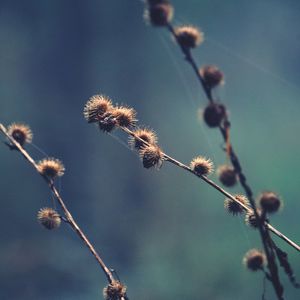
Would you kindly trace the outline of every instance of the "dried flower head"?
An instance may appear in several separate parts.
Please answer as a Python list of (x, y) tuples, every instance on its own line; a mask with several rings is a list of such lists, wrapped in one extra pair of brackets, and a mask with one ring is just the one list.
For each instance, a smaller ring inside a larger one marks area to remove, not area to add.
[(177, 41), (180, 45), (181, 47), (186, 48), (194, 48), (202, 43), (204, 39), (204, 35), (202, 31), (201, 31), (197, 28), (193, 26), (183, 26), (175, 28), (175, 33)]
[(24, 146), (25, 143), (31, 143), (32, 141), (33, 135), (31, 130), (29, 126), (24, 124), (18, 123), (11, 123), (13, 124), (9, 125), (7, 130), (8, 134), (12, 137), (22, 146)]
[(108, 111), (113, 107), (112, 104), (111, 100), (107, 97), (103, 95), (95, 95), (90, 98), (86, 104), (84, 108), (84, 112), (83, 113), (86, 120), (90, 123), (96, 122), (100, 121), (104, 113)]
[(61, 219), (59, 214), (54, 210), (51, 208), (44, 208), (40, 209), (37, 215), (37, 218), (40, 223), (46, 228), (50, 230), (55, 229), (59, 227), (61, 223)]
[(233, 167), (229, 165), (222, 165), (218, 167), (217, 171), (220, 182), (225, 186), (230, 187), (234, 186), (237, 182), (237, 175)]
[(60, 176), (59, 177), (64, 175), (65, 170), (64, 166), (60, 160), (53, 158), (45, 158), (37, 163), (38, 171), (44, 176), (48, 177), (49, 179), (53, 179), (58, 176)]
[(144, 167), (148, 169), (154, 167), (158, 169), (162, 166), (163, 160), (164, 159), (162, 150), (156, 145), (149, 145), (151, 146), (146, 146), (141, 148), (140, 152), (140, 156), (142, 160), (143, 164)]
[[(134, 131), (135, 136), (133, 136), (129, 137), (129, 145), (133, 148), (140, 149), (144, 147), (145, 145), (146, 144), (142, 141), (148, 142), (146, 143), (153, 145), (157, 143), (157, 137), (154, 131), (149, 129), (144, 128), (140, 128)], [(142, 139), (143, 141), (139, 140)]]
[(255, 249), (250, 249), (245, 255), (243, 259), (243, 261), (244, 265), (250, 270), (253, 271), (262, 270), (266, 262), (266, 258), (264, 253), (262, 251)]
[(145, 20), (149, 21), (153, 26), (165, 26), (169, 24), (173, 17), (174, 11), (173, 6), (169, 3), (157, 3), (159, 4), (154, 4), (149, 6), (145, 11), (145, 15), (144, 13)]
[(263, 192), (258, 198), (258, 200), (257, 200), (260, 206), (265, 212), (270, 213), (274, 213), (278, 211), (281, 206), (281, 201), (279, 197), (279, 196), (272, 192)]
[[(243, 213), (244, 210), (242, 206), (233, 200), (229, 198), (226, 198), (224, 202), (224, 207), (229, 213), (233, 215), (237, 215)], [(241, 203), (245, 205), (248, 205), (248, 198), (243, 195), (235, 195), (235, 198)]]
[(116, 120), (118, 125), (121, 126), (126, 127), (130, 127), (134, 126), (137, 120), (136, 119), (136, 111), (132, 108), (120, 106), (115, 108), (111, 111), (112, 116), (115, 117)]
[(116, 124), (117, 126), (117, 121), (115, 117), (112, 113), (112, 111), (109, 111), (105, 113), (99, 118), (98, 125), (100, 130), (104, 132), (111, 132), (114, 128), (115, 130)]
[[(254, 229), (256, 229), (258, 227), (258, 223), (256, 218), (254, 212), (247, 212), (245, 216), (245, 222), (246, 224)], [(262, 213), (260, 209), (257, 209), (257, 210), (259, 217), (263, 214)]]
[(208, 87), (210, 89), (215, 87), (223, 83), (224, 83), (224, 76), (222, 72), (218, 69), (218, 67), (211, 65), (206, 65), (208, 66), (203, 66), (199, 71), (202, 78), (207, 88)]
[(103, 295), (106, 300), (119, 300), (126, 295), (126, 286), (116, 280), (115, 280), (103, 289)]
[(193, 159), (190, 164), (190, 168), (198, 175), (204, 175), (204, 176), (208, 175), (213, 172), (213, 164), (211, 160), (202, 156), (198, 156)]
[(224, 118), (226, 113), (225, 106), (221, 104), (217, 103), (209, 103), (204, 110), (203, 114), (203, 118), (205, 122), (208, 126), (212, 128), (214, 127), (218, 127), (221, 123)]

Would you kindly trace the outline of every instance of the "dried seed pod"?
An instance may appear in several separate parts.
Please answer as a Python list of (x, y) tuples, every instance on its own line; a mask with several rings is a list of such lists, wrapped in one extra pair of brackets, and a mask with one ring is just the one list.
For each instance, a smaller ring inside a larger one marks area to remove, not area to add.
[(59, 214), (54, 210), (51, 208), (43, 208), (39, 210), (37, 217), (38, 221), (46, 228), (50, 230), (55, 229), (59, 227), (61, 223), (61, 219)]
[[(224, 207), (229, 213), (233, 215), (237, 215), (242, 213), (244, 212), (244, 208), (236, 202), (233, 200), (229, 198), (226, 198), (224, 202)], [(235, 195), (235, 198), (240, 202), (245, 205), (248, 205), (249, 203), (248, 198), (243, 195)]]
[(24, 124), (18, 123), (12, 123), (12, 124), (8, 126), (7, 130), (8, 134), (12, 137), (22, 146), (24, 146), (25, 143), (31, 143), (32, 141), (33, 135), (31, 130), (29, 126)]
[(207, 88), (211, 89), (219, 85), (224, 83), (224, 76), (222, 72), (218, 69), (218, 67), (211, 65), (207, 65), (202, 67), (201, 67), (199, 71), (201, 77)]
[(220, 182), (225, 186), (230, 187), (234, 186), (237, 182), (237, 175), (233, 167), (229, 165), (222, 165), (218, 167), (217, 171)]
[(203, 115), (204, 120), (207, 125), (212, 128), (214, 127), (218, 127), (220, 125), (224, 118), (226, 113), (225, 106), (221, 104), (217, 103), (209, 103), (204, 110)]
[(257, 200), (260, 206), (265, 212), (270, 213), (274, 213), (278, 211), (281, 206), (281, 201), (279, 197), (279, 196), (272, 192), (263, 192), (258, 198), (258, 200)]
[(198, 46), (202, 43), (204, 39), (204, 35), (202, 31), (201, 31), (197, 28), (193, 26), (183, 26), (175, 28), (175, 33), (177, 41), (180, 45), (181, 47), (186, 48), (194, 48)]
[(262, 251), (255, 249), (250, 249), (245, 255), (243, 259), (243, 261), (244, 265), (250, 270), (253, 271), (262, 270), (266, 262), (266, 258), (264, 253)]
[[(258, 223), (256, 218), (254, 212), (247, 212), (245, 216), (245, 222), (246, 224), (254, 229), (256, 229), (258, 227)], [(258, 215), (261, 216), (261, 210), (257, 209)]]
[(198, 175), (203, 175), (205, 176), (211, 174), (213, 171), (213, 164), (211, 160), (206, 158), (202, 156), (198, 156), (193, 159), (190, 164), (190, 168)]
[(88, 123), (98, 122), (102, 119), (103, 114), (112, 109), (113, 107), (111, 100), (107, 97), (103, 95), (96, 95), (91, 97), (85, 105), (83, 114)]
[(99, 129), (104, 132), (111, 132), (117, 125), (117, 121), (115, 117), (112, 113), (113, 112), (109, 111), (105, 113), (99, 118), (98, 125)]
[(136, 111), (132, 108), (120, 106), (115, 108), (111, 111), (112, 116), (115, 117), (116, 120), (118, 125), (124, 127), (130, 127), (134, 126), (137, 120), (136, 119)]
[[(146, 143), (153, 145), (157, 143), (157, 138), (156, 133), (152, 130), (144, 128), (140, 128), (134, 131), (135, 136), (130, 136), (129, 139), (129, 144), (132, 148), (139, 149), (143, 148), (145, 145), (146, 144), (142, 141), (148, 142)], [(143, 141), (139, 140), (142, 139)]]
[(171, 21), (173, 17), (174, 10), (172, 5), (169, 3), (158, 3), (160, 4), (150, 5), (145, 11), (145, 19), (150, 22), (153, 26), (164, 26), (168, 25)]
[(154, 167), (158, 169), (162, 166), (163, 160), (164, 159), (162, 150), (156, 145), (149, 145), (151, 146), (146, 146), (141, 149), (140, 152), (140, 156), (142, 160), (143, 164), (144, 167), (148, 169)]
[(120, 282), (116, 280), (115, 280), (108, 285), (108, 286), (103, 289), (103, 295), (106, 300), (119, 300), (126, 296), (126, 286), (124, 285)]
[(65, 170), (64, 166), (60, 160), (53, 158), (45, 158), (37, 163), (38, 171), (44, 176), (48, 177), (49, 179), (53, 179), (58, 176), (60, 177), (64, 175)]

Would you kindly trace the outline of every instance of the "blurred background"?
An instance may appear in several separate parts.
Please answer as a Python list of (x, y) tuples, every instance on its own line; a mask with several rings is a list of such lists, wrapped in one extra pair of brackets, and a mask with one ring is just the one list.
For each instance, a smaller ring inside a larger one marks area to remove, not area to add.
[[(15, 121), (28, 123), (34, 132), (34, 145), (27, 148), (36, 160), (47, 155), (62, 159), (66, 168), (65, 176), (57, 184), (67, 205), (108, 266), (116, 269), (120, 279), (127, 284), (129, 299), (175, 299), (246, 300), (262, 298), (263, 275), (248, 272), (241, 263), (244, 253), (254, 247), (262, 247), (257, 233), (244, 225), (243, 217), (230, 217), (223, 209), (223, 196), (193, 176), (167, 163), (158, 171), (144, 169), (136, 153), (130, 151), (117, 140), (86, 123), (82, 115), (83, 107), (90, 96), (102, 92), (115, 101), (133, 106), (137, 110), (140, 124), (149, 126), (157, 132), (160, 144), (167, 153), (188, 164), (197, 155), (207, 155), (218, 165), (226, 162), (219, 131), (207, 128), (197, 116), (197, 111), (205, 107), (206, 99), (194, 75), (166, 30), (147, 26), (143, 19), (144, 4), (138, 0), (51, 0), (0, 0), (0, 121), (6, 125)], [(204, 44), (193, 52), (198, 64), (216, 64), (225, 72), (226, 84), (216, 92), (229, 109), (232, 122), (232, 141), (256, 195), (263, 190), (273, 190), (284, 198), (284, 210), (272, 218), (273, 224), (299, 243), (299, 187), (300, 73), (299, 63), (300, 43), (300, 1), (258, 0), (203, 0), (173, 1), (175, 11), (174, 25), (193, 24), (203, 29), (206, 38)], [(107, 284), (104, 275), (92, 256), (66, 224), (56, 231), (47, 231), (36, 222), (36, 213), (41, 207), (53, 205), (48, 187), (23, 158), (2, 144), (0, 148), (0, 195), (1, 207), (0, 230), (0, 299), (75, 299), (102, 299), (102, 289)], [(300, 278), (299, 253), (275, 237), (279, 246), (288, 253), (296, 274)], [(299, 299), (300, 293), (291, 286), (285, 275), (281, 273), (287, 299)], [(267, 299), (275, 299), (272, 289), (267, 282)], [(114, 136), (126, 142), (127, 137), (117, 132)], [(237, 186), (231, 193), (243, 192)]]

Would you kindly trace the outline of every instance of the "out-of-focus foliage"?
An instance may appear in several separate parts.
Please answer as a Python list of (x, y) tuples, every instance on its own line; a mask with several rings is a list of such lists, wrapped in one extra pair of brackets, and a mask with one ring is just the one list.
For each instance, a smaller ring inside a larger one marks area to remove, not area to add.
[[(165, 30), (146, 26), (142, 18), (143, 4), (137, 0), (63, 0), (0, 0), (0, 121), (7, 125), (15, 120), (30, 124), (34, 133), (34, 143), (49, 155), (62, 159), (66, 167), (66, 173), (59, 184), (67, 204), (108, 265), (116, 269), (121, 278), (128, 286), (129, 298), (146, 300), (159, 299), (257, 299), (261, 298), (262, 274), (250, 274), (241, 264), (242, 257), (249, 248), (261, 246), (257, 233), (243, 225), (243, 219), (228, 216), (223, 209), (223, 197), (199, 180), (166, 163), (159, 172), (143, 169), (138, 157), (109, 136), (101, 133), (93, 126), (86, 123), (82, 114), (83, 106), (89, 97), (97, 93), (105, 93), (115, 100), (136, 107), (141, 123), (152, 126), (158, 132), (160, 144), (166, 152), (187, 163), (198, 154), (209, 156), (217, 165), (225, 162), (220, 135), (197, 120), (197, 109), (206, 105), (205, 98), (194, 75)], [(231, 112), (233, 142), (255, 192), (272, 189), (285, 199), (285, 208), (279, 215), (272, 217), (273, 223), (299, 243), (299, 177), (296, 172), (300, 169), (299, 150), (300, 73), (299, 68), (300, 38), (299, 1), (256, 0), (252, 1), (219, 0), (187, 1), (174, 0), (176, 24), (193, 24), (202, 28), (206, 37), (204, 44), (194, 52), (199, 64), (216, 63), (225, 73), (227, 84), (217, 92)], [(100, 299), (106, 279), (92, 257), (67, 225), (49, 233), (36, 222), (36, 213), (40, 207), (52, 205), (51, 195), (43, 181), (19, 155), (2, 145), (0, 149), (0, 195), (1, 207), (0, 230), (0, 299), (73, 299)], [(280, 242), (283, 249), (288, 252), (296, 273), (300, 277), (299, 253)], [(282, 275), (288, 299), (298, 299), (299, 295)], [(37, 160), (45, 156), (35, 148), (27, 147)], [(268, 300), (273, 298), (272, 290), (267, 288)], [(238, 187), (232, 192), (242, 192)]]

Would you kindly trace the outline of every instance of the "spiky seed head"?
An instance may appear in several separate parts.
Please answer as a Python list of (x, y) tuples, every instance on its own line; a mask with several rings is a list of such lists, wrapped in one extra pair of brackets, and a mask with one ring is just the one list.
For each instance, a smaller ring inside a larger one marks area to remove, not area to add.
[(121, 106), (114, 108), (111, 112), (112, 116), (115, 117), (116, 120), (118, 125), (124, 127), (130, 127), (134, 126), (137, 121), (136, 118), (136, 111), (132, 108)]
[(212, 127), (217, 127), (220, 125), (224, 118), (226, 113), (225, 106), (221, 104), (217, 103), (209, 103), (204, 110), (203, 114), (203, 118), (205, 122), (209, 127), (214, 128)]
[(213, 164), (211, 160), (202, 156), (197, 156), (192, 160), (190, 164), (190, 168), (198, 175), (203, 175), (205, 176), (211, 174), (213, 171)]
[[(245, 221), (246, 225), (250, 226), (251, 228), (256, 229), (258, 227), (258, 223), (256, 218), (254, 212), (250, 211), (252, 212), (247, 212), (245, 216)], [(260, 209), (257, 209), (258, 214), (260, 217), (262, 213)]]
[(103, 289), (103, 295), (106, 300), (119, 300), (126, 296), (126, 286), (116, 280), (115, 280)]
[(114, 115), (113, 115), (111, 110), (102, 115), (99, 119), (98, 124), (100, 130), (104, 132), (110, 132), (115, 129), (115, 128), (117, 125), (117, 121)]
[(177, 41), (183, 48), (194, 48), (198, 46), (202, 43), (204, 39), (204, 35), (202, 31), (201, 31), (197, 28), (193, 26), (182, 26), (175, 28), (175, 33)]
[(150, 146), (145, 146), (141, 148), (140, 152), (140, 156), (142, 160), (143, 166), (147, 169), (151, 168), (153, 167), (158, 169), (162, 166), (163, 160), (164, 159), (162, 150), (156, 145), (148, 145)]
[(151, 25), (156, 26), (164, 26), (168, 25), (171, 21), (173, 17), (174, 11), (173, 6), (169, 3), (158, 3), (160, 4), (151, 5), (147, 8), (146, 8), (144, 16), (146, 21), (148, 21)]
[(88, 101), (85, 105), (83, 114), (88, 123), (98, 122), (102, 119), (103, 114), (110, 110), (113, 106), (111, 100), (107, 97), (103, 95), (93, 95)]
[(217, 172), (220, 182), (225, 186), (230, 187), (234, 186), (237, 182), (237, 175), (233, 167), (229, 165), (222, 165), (218, 167)]
[[(224, 202), (224, 208), (231, 214), (235, 216), (235, 215), (242, 214), (244, 210), (243, 207), (233, 200), (229, 198), (226, 198)], [(245, 205), (248, 205), (248, 198), (243, 195), (235, 195), (235, 198), (241, 203)]]
[(262, 251), (255, 249), (250, 249), (245, 255), (243, 259), (243, 263), (249, 270), (254, 271), (262, 270), (266, 262), (266, 258), (264, 253)]
[(59, 227), (61, 223), (61, 219), (59, 214), (54, 210), (51, 208), (44, 208), (40, 209), (37, 215), (37, 218), (40, 223), (46, 228), (50, 230), (55, 229)]
[(53, 179), (56, 177), (60, 177), (64, 175), (65, 169), (64, 165), (63, 164), (60, 160), (53, 158), (45, 158), (37, 163), (38, 171), (44, 176), (48, 177), (49, 179)]
[[(129, 137), (129, 145), (134, 149), (140, 149), (144, 147), (145, 145), (146, 144), (142, 141), (148, 142), (146, 143), (153, 145), (157, 143), (157, 138), (156, 133), (152, 130), (144, 128), (140, 128), (134, 131), (134, 136)], [(143, 141), (139, 140), (142, 139)]]
[(8, 126), (7, 130), (8, 134), (12, 137), (22, 146), (24, 146), (25, 143), (31, 143), (32, 141), (33, 135), (31, 130), (29, 126), (21, 123), (12, 123), (12, 124)]
[(207, 88), (211, 89), (219, 85), (224, 83), (224, 76), (222, 72), (218, 69), (218, 67), (211, 65), (207, 65), (200, 68), (199, 72)]
[(259, 196), (257, 201), (262, 209), (263, 210), (268, 213), (274, 213), (278, 211), (280, 209), (281, 205), (281, 201), (278, 195), (273, 192), (264, 192)]

